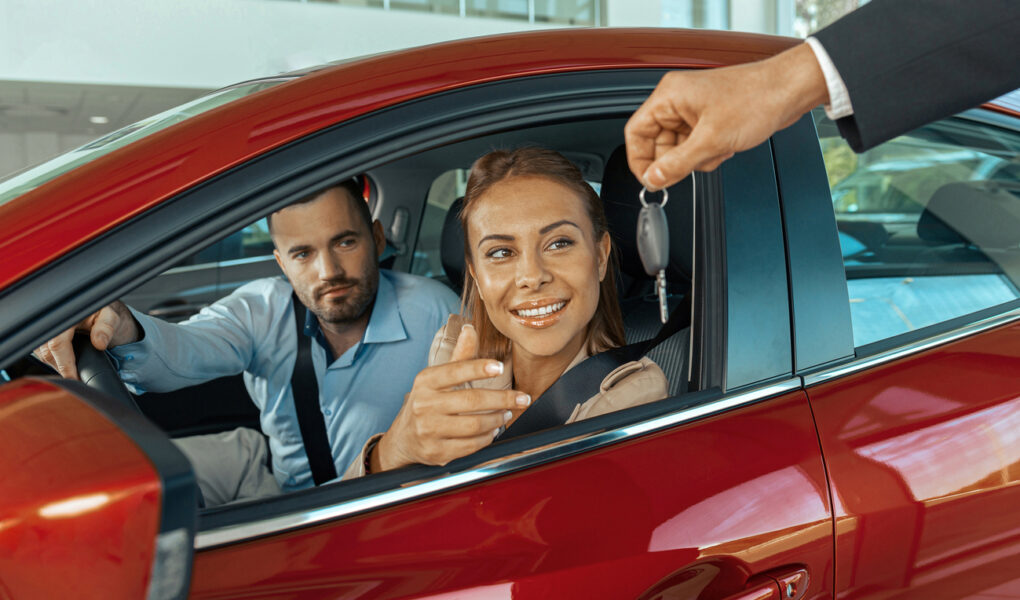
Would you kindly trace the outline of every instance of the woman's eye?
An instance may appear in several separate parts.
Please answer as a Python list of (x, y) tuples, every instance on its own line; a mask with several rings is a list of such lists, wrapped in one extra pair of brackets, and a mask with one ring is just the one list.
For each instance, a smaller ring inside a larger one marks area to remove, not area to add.
[(510, 257), (512, 254), (510, 250), (506, 248), (495, 248), (486, 252), (486, 257), (494, 259), (501, 259)]
[(549, 249), (560, 249), (569, 247), (574, 245), (574, 241), (568, 238), (562, 238), (555, 240), (549, 245)]

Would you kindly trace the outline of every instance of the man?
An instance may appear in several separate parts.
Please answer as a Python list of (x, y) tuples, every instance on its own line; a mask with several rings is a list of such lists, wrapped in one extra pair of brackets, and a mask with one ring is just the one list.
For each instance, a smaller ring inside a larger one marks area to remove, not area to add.
[(710, 171), (737, 152), (755, 147), (817, 105), (823, 104), (852, 148), (859, 153), (918, 126), (972, 107), (1020, 86), (1020, 72), (1015, 61), (1020, 52), (1020, 3), (1015, 0), (917, 0), (913, 2), (875, 0), (825, 28), (803, 43), (762, 62), (704, 71), (677, 71), (666, 74), (648, 99), (629, 120), (625, 128), (628, 161), (633, 174), (651, 190), (669, 187), (695, 170)]
[[(387, 430), (419, 370), (425, 367), (432, 336), (459, 307), (457, 296), (442, 284), (425, 278), (378, 269), (378, 259), (386, 245), (380, 222), (373, 221), (357, 185), (351, 180), (271, 214), (269, 221), (275, 257), (286, 277), (252, 281), (182, 324), (170, 324), (115, 303), (86, 318), (77, 329), (89, 331), (93, 345), (116, 358), (123, 381), (136, 392), (175, 390), (241, 371), (252, 400), (259, 406), (262, 430), (269, 436), (275, 480), (284, 491), (312, 487), (313, 479), (297, 416), (291, 380), (298, 351), (292, 293), (309, 310), (303, 333), (312, 338), (311, 357), (319, 393), (318, 399), (336, 472), (342, 474), (371, 435)], [(258, 447), (261, 436), (233, 432), (178, 440), (180, 446), (194, 463), (207, 505), (268, 493), (256, 464), (264, 454)], [(36, 353), (68, 377), (77, 377), (70, 345), (73, 329), (44, 345)]]

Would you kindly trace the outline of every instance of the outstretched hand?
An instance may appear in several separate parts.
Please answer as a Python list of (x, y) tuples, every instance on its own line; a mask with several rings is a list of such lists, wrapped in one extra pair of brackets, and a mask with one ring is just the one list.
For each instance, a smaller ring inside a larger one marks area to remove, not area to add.
[(530, 403), (529, 395), (511, 390), (460, 388), (466, 383), (492, 377), (501, 374), (505, 364), (495, 360), (477, 358), (478, 336), (472, 325), (465, 325), (461, 331), (450, 362), (424, 369), (416, 377), (412, 389), (391, 426), (378, 443), (370, 458), (372, 472), (379, 472), (411, 464), (441, 465), (474, 452), (490, 444), (499, 429), (512, 418), (512, 411), (525, 409)]
[(811, 108), (827, 101), (828, 93), (824, 77), (813, 52), (807, 44), (802, 44), (766, 60), (748, 64), (701, 71), (674, 71), (666, 74), (649, 97), (624, 126), (629, 167), (636, 177), (650, 190), (662, 189), (678, 182), (694, 171), (712, 171), (735, 153), (752, 148), (765, 141), (775, 132), (790, 125)]
[(97, 349), (103, 351), (108, 348), (136, 341), (139, 336), (135, 320), (126, 306), (119, 301), (111, 304), (88, 316), (77, 325), (59, 334), (35, 350), (35, 355), (49, 366), (57, 370), (62, 377), (73, 379), (79, 379), (75, 356), (72, 346), (73, 335), (78, 331), (89, 332), (91, 344)]

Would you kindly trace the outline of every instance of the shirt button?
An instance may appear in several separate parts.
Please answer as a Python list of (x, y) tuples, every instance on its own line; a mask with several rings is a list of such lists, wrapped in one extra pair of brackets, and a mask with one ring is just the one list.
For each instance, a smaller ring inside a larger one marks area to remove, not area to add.
[(134, 358), (132, 354), (129, 354), (125, 356), (124, 359), (129, 361), (134, 359), (132, 358)]
[(323, 411), (325, 416), (331, 416), (332, 412), (332, 410), (327, 408)]

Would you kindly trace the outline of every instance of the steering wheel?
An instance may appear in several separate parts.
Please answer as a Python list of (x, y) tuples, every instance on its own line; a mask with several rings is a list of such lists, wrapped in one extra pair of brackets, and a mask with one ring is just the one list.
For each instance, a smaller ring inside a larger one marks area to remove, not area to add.
[(80, 378), (84, 384), (105, 394), (120, 402), (124, 405), (140, 413), (141, 410), (133, 396), (120, 378), (112, 361), (106, 353), (96, 349), (92, 344), (87, 334), (76, 334), (71, 342), (75, 353)]

